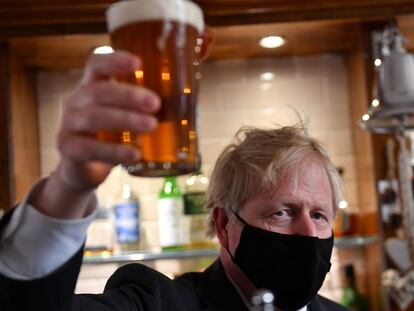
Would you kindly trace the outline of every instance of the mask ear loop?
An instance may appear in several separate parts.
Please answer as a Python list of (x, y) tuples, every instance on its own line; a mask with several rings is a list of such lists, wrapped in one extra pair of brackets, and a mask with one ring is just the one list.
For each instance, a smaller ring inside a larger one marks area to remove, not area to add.
[(248, 224), (245, 220), (240, 217), (240, 215), (232, 210), (231, 209), (231, 213), (236, 216), (237, 219), (245, 225), (249, 225)]
[(225, 249), (232, 260), (234, 264), (235, 263), (236, 265), (235, 259), (229, 250), (228, 247), (225, 247)]
[[(235, 216), (236, 216), (236, 218), (246, 226), (248, 226), (248, 224), (244, 219), (240, 217), (240, 215), (231, 209), (231, 213)], [(235, 263), (235, 259), (229, 250), (227, 246), (226, 248), (225, 248), (227, 252), (231, 258), (234, 263)]]

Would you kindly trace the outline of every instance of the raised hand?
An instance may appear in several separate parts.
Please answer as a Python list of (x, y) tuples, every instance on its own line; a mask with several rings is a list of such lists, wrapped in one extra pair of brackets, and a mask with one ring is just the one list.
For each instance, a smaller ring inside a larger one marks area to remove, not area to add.
[(131, 54), (119, 51), (111, 54), (92, 56), (86, 66), (83, 77), (65, 104), (61, 126), (58, 135), (57, 143), (61, 158), (60, 162), (56, 170), (47, 183), (43, 190), (49, 192), (37, 195), (35, 202), (39, 209), (48, 214), (59, 217), (68, 218), (78, 217), (82, 215), (83, 211), (75, 212), (73, 216), (71, 211), (66, 210), (62, 215), (55, 215), (54, 211), (62, 208), (58, 206), (61, 199), (65, 198), (70, 201), (78, 201), (77, 198), (85, 197), (101, 183), (105, 180), (113, 166), (120, 163), (132, 163), (140, 159), (139, 150), (131, 146), (101, 141), (96, 138), (96, 133), (100, 131), (121, 131), (126, 130), (137, 133), (148, 132), (154, 130), (158, 124), (154, 114), (160, 108), (160, 99), (155, 93), (145, 88), (115, 81), (113, 77), (124, 74), (131, 74), (140, 64), (140, 60)]

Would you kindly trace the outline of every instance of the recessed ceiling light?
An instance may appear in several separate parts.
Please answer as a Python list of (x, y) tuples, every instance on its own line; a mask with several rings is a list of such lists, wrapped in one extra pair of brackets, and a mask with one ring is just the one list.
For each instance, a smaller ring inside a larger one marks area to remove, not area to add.
[(275, 74), (271, 72), (265, 72), (260, 75), (260, 79), (263, 81), (270, 81), (274, 79), (275, 78)]
[(374, 63), (376, 67), (380, 67), (382, 64), (382, 60), (378, 58), (376, 59), (375, 59)]
[(113, 53), (113, 48), (110, 46), (106, 46), (106, 45), (104, 46), (100, 46), (94, 49), (93, 52), (95, 54), (108, 54)]
[(268, 36), (266, 37), (262, 37), (264, 38), (260, 39), (260, 46), (264, 48), (270, 48), (268, 49), (275, 48), (282, 46), (285, 42), (285, 40), (283, 37), (279, 36)]

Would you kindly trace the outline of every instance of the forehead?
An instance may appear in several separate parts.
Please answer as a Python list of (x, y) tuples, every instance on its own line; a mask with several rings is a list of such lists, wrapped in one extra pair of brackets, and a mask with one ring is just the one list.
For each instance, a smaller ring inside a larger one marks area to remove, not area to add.
[(257, 200), (261, 201), (261, 205), (260, 209), (269, 209), (276, 208), (278, 204), (294, 204), (298, 206), (302, 206), (313, 207), (327, 210), (330, 214), (334, 215), (333, 198), (333, 193), (330, 181), (326, 170), (319, 160), (312, 159), (308, 159), (287, 169), (281, 175), (277, 185), (272, 189), (265, 191), (252, 200)]
[(274, 195), (280, 197), (285, 195), (311, 197), (316, 196), (320, 200), (324, 200), (333, 201), (333, 194), (329, 178), (326, 170), (319, 161), (309, 160), (288, 169), (283, 173), (277, 186), (275, 189)]

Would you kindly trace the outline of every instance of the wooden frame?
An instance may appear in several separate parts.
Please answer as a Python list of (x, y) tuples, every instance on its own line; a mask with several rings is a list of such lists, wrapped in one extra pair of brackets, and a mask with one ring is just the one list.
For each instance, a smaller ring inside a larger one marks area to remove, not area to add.
[[(378, 20), (391, 19), (398, 15), (414, 13), (414, 4), (412, 0), (322, 0), (316, 1), (310, 0), (195, 0), (204, 11), (207, 24), (211, 26), (220, 26), (299, 21), (352, 19), (359, 20)], [(67, 34), (86, 33), (100, 33), (106, 30), (104, 19), (107, 6), (116, 1), (110, 0), (62, 0), (58, 1), (34, 0), (2, 0), (0, 4), (0, 39), (5, 39), (22, 36)]]
[(10, 99), (9, 95), (10, 85), (10, 70), (9, 61), (10, 49), (8, 43), (0, 43), (0, 208), (6, 211), (11, 208), (13, 193), (13, 184), (11, 178), (11, 169), (12, 165), (11, 160), (11, 152), (10, 148), (11, 144), (10, 135)]

